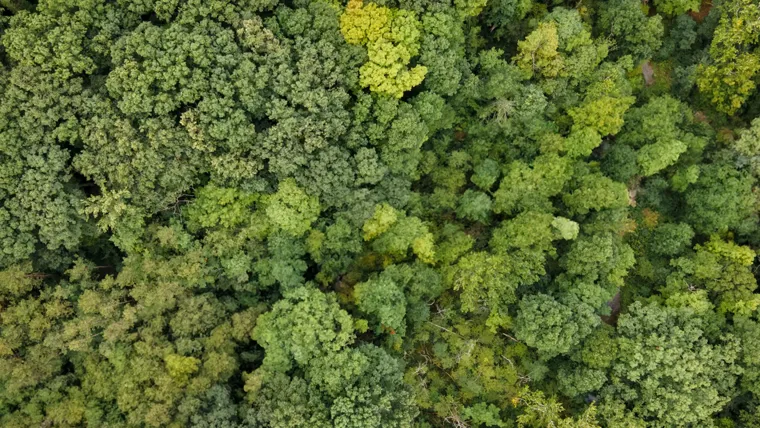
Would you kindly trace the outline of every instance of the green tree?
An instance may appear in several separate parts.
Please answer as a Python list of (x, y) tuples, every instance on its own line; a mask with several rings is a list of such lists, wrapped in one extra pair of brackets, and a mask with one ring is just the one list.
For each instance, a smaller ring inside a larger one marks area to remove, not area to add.
[(286, 179), (279, 184), (277, 192), (265, 198), (263, 202), (266, 206), (265, 211), (268, 219), (274, 226), (294, 236), (301, 236), (307, 232), (310, 228), (312, 223), (318, 218), (320, 210), (319, 202), (317, 198), (310, 196), (297, 186), (294, 180), (290, 179)]
[(688, 147), (685, 143), (678, 141), (658, 141), (657, 143), (647, 144), (640, 149), (637, 156), (637, 161), (644, 176), (650, 176), (675, 163), (680, 155), (686, 151)]
[(679, 15), (689, 11), (695, 12), (699, 11), (700, 3), (698, 0), (659, 0), (655, 3), (658, 11), (668, 15)]
[(760, 33), (760, 27), (757, 23), (760, 16), (755, 3), (749, 0), (722, 3), (720, 7), (721, 17), (710, 46), (710, 61), (706, 64), (700, 64), (697, 81), (700, 91), (706, 95), (719, 111), (731, 115), (743, 106), (756, 87), (755, 77), (760, 70), (760, 57), (757, 50)]
[(563, 61), (557, 50), (559, 45), (557, 27), (553, 22), (539, 24), (538, 28), (528, 35), (525, 40), (518, 42), (518, 54), (515, 58), (516, 65), (531, 75), (537, 74), (541, 76), (550, 78), (559, 76), (563, 69)]
[(662, 17), (658, 15), (648, 17), (641, 5), (637, 0), (613, 0), (600, 5), (596, 30), (613, 36), (619, 47), (621, 55), (631, 54), (636, 61), (651, 58), (661, 45), (664, 32)]
[(688, 188), (685, 194), (685, 199), (688, 210), (685, 217), (698, 233), (707, 234), (722, 232), (732, 229), (743, 229), (747, 227), (755, 227), (749, 225), (756, 213), (756, 198), (752, 193), (753, 179), (749, 174), (739, 171), (727, 164), (717, 163), (702, 166), (699, 177), (695, 183)]
[(624, 184), (616, 182), (600, 174), (593, 174), (585, 175), (579, 179), (580, 186), (571, 192), (564, 195), (563, 200), (574, 213), (585, 214), (592, 210), (598, 210), (614, 208), (622, 208), (628, 205), (628, 193)]
[(601, 322), (592, 307), (571, 298), (566, 304), (549, 295), (543, 294), (525, 296), (520, 302), (518, 314), (514, 327), (516, 337), (537, 350), (541, 358), (547, 359), (570, 352)]
[(348, 3), (345, 11), (341, 16), (341, 31), (348, 43), (367, 46), (368, 61), (360, 68), (360, 81), (362, 86), (369, 87), (371, 91), (399, 98), (407, 91), (421, 83), (427, 71), (426, 66), (418, 65), (410, 69), (405, 68), (419, 51), (420, 23), (414, 13), (404, 10), (394, 10), (371, 3), (364, 5), (362, 0), (353, 0)]
[(619, 355), (611, 368), (611, 384), (601, 392), (605, 400), (624, 403), (631, 412), (652, 426), (669, 426), (687, 423), (694, 424), (705, 423), (733, 397), (736, 379), (740, 371), (738, 364), (738, 341), (734, 336), (726, 335), (722, 338), (712, 338), (708, 333), (708, 320), (696, 316), (687, 309), (668, 308), (653, 304), (644, 305), (636, 302), (617, 322)]

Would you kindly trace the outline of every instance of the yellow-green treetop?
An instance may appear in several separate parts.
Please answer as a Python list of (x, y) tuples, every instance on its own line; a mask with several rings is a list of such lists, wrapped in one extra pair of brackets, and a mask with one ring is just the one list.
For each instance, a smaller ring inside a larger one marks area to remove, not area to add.
[(420, 30), (421, 24), (413, 12), (405, 10), (394, 10), (371, 3), (364, 5), (362, 0), (350, 0), (340, 19), (340, 27), (345, 40), (350, 44), (366, 46), (369, 60), (359, 69), (361, 87), (369, 87), (370, 91), (398, 98), (402, 97), (403, 93), (420, 84), (426, 75), (427, 68), (421, 64), (411, 68), (407, 67), (412, 57), (417, 55), (420, 46), (419, 41), (421, 34)]

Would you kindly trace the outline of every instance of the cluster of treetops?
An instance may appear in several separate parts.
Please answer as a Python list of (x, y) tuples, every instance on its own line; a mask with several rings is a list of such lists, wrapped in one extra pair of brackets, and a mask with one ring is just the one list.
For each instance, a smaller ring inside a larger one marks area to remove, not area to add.
[(760, 295), (756, 251), (760, 251), (760, 3), (756, 0), (141, 0), (0, 0), (0, 423), (1, 427), (180, 427), (217, 428), (524, 427), (529, 428), (760, 427)]

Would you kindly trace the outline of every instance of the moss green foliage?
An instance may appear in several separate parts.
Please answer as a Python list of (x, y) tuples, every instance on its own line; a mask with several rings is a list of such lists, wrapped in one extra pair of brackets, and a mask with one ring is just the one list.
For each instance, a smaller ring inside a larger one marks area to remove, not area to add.
[(0, 5), (0, 427), (429, 428), (760, 427), (760, 294), (757, 281), (760, 245), (760, 106), (756, 87), (760, 73), (760, 14), (757, 1), (637, 0), (583, 1), (493, 0), (1, 0)]

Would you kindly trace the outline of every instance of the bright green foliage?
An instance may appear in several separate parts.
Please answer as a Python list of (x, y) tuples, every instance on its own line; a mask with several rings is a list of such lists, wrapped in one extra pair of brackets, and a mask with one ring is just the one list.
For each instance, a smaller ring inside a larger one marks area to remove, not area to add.
[(377, 206), (372, 217), (365, 222), (362, 229), (364, 233), (363, 236), (365, 240), (369, 240), (373, 239), (389, 230), (397, 221), (399, 217), (396, 210), (391, 206), (387, 204), (383, 204)]
[(465, 408), (462, 413), (463, 418), (475, 424), (490, 426), (502, 427), (507, 425), (499, 418), (499, 408), (491, 404), (479, 403), (473, 406)]
[(232, 188), (220, 188), (210, 185), (198, 190), (196, 194), (196, 199), (188, 210), (189, 222), (197, 227), (210, 228), (218, 225), (224, 228), (232, 228), (242, 223), (247, 222), (252, 213), (249, 207), (257, 199), (257, 195), (244, 193)]
[(587, 213), (591, 210), (596, 210), (625, 207), (628, 203), (628, 193), (624, 184), (612, 180), (600, 174), (590, 174), (582, 177), (579, 181), (580, 186), (570, 193), (564, 195), (563, 200), (573, 212), (583, 214)]
[(551, 225), (556, 231), (562, 239), (567, 240), (574, 240), (578, 235), (580, 228), (578, 223), (563, 217), (557, 217), (552, 220)]
[(563, 7), (558, 7), (553, 9), (547, 17), (556, 24), (559, 38), (559, 45), (561, 50), (569, 53), (588, 45), (592, 44), (590, 29), (583, 21), (582, 15), (575, 9), (570, 9)]
[(170, 375), (181, 382), (187, 382), (189, 375), (190, 375), (198, 371), (198, 365), (200, 361), (196, 358), (192, 357), (185, 357), (171, 353), (164, 358), (165, 363)]
[(602, 143), (602, 138), (594, 127), (578, 127), (571, 132), (565, 141), (565, 149), (569, 157), (586, 157), (590, 155), (594, 149)]
[(748, 351), (755, 348), (760, 342), (760, 327), (756, 320), (751, 319), (744, 317), (738, 317), (735, 319), (736, 333), (742, 344), (742, 349), (740, 363), (744, 370), (742, 374), (741, 385), (755, 396), (759, 394), (760, 380), (760, 360), (756, 352)]
[(491, 248), (501, 252), (525, 252), (548, 253), (553, 255), (554, 250), (551, 244), (553, 237), (551, 226), (553, 219), (551, 215), (544, 213), (527, 211), (520, 214), (513, 219), (503, 222), (501, 226), (495, 230), (489, 243)]
[(636, 303), (618, 320), (618, 356), (611, 369), (612, 381), (609, 387), (602, 392), (605, 400), (624, 403), (636, 416), (647, 421), (649, 426), (670, 426), (684, 424), (703, 425), (732, 398), (735, 379), (741, 370), (737, 367), (739, 341), (731, 335), (718, 339), (710, 337), (707, 332), (707, 320), (695, 316), (687, 310), (662, 307), (655, 304), (644, 305)]
[[(617, 133), (623, 124), (622, 116), (634, 101), (632, 97), (621, 98), (603, 97), (595, 100), (590, 100), (579, 107), (570, 111), (570, 114), (577, 126), (581, 129), (585, 127), (594, 130), (600, 135), (612, 135)], [(581, 153), (586, 153), (584, 149)]]
[(561, 192), (565, 184), (570, 178), (572, 172), (570, 160), (556, 155), (543, 155), (534, 160), (532, 168), (519, 160), (512, 163), (501, 182), (499, 189), (495, 192), (494, 211), (498, 213), (512, 213), (518, 210), (535, 209), (543, 210), (549, 203), (548, 198)]
[(589, 131), (583, 128), (589, 128), (595, 131), (601, 136), (614, 135), (620, 131), (624, 123), (623, 116), (636, 99), (630, 95), (630, 86), (622, 77), (623, 69), (621, 64), (614, 67), (608, 67), (600, 68), (596, 73), (599, 80), (588, 87), (583, 102), (578, 106), (567, 111), (573, 120), (575, 131), (588, 134)]
[(372, 250), (399, 260), (406, 258), (409, 248), (422, 261), (426, 263), (433, 263), (435, 258), (434, 238), (419, 218), (406, 216), (389, 205), (383, 204), (375, 207), (374, 215), (363, 224), (364, 241), (372, 241)]
[(673, 189), (679, 192), (683, 192), (687, 189), (689, 185), (696, 183), (699, 177), (700, 171), (699, 167), (696, 165), (691, 165), (691, 166), (677, 170), (671, 178), (671, 181)]
[(517, 65), (523, 70), (531, 75), (535, 74), (545, 77), (557, 77), (563, 70), (563, 62), (557, 50), (559, 44), (556, 24), (551, 23), (541, 23), (525, 40), (518, 42), (518, 48), (519, 52), (515, 59)]
[(316, 197), (310, 196), (297, 186), (294, 180), (287, 179), (279, 183), (278, 191), (265, 199), (263, 203), (267, 206), (265, 210), (267, 217), (272, 224), (286, 232), (295, 236), (300, 236), (310, 229), (311, 224), (317, 219), (320, 211), (319, 201)]
[(677, 161), (679, 156), (687, 150), (686, 143), (674, 140), (672, 141), (661, 141), (643, 146), (639, 151), (637, 157), (637, 161), (644, 176), (650, 176), (673, 164)]
[(447, 279), (453, 286), (454, 290), (461, 290), (462, 311), (475, 311), (482, 300), (487, 299), (491, 307), (491, 317), (493, 322), (498, 323), (504, 322), (500, 308), (516, 301), (515, 292), (519, 278), (515, 277), (512, 266), (508, 264), (509, 260), (503, 257), (481, 252), (470, 254), (460, 259), (458, 263), (452, 267), (448, 273)]
[(427, 70), (424, 66), (418, 65), (410, 69), (406, 68), (412, 57), (416, 56), (419, 50), (420, 22), (413, 13), (403, 10), (394, 10), (371, 3), (363, 6), (363, 0), (350, 0), (341, 18), (341, 31), (347, 42), (367, 47), (368, 61), (360, 68), (360, 82), (363, 87), (369, 87), (371, 91), (398, 98), (402, 97), (403, 93), (420, 84), (424, 78)]
[(755, 2), (751, 0), (738, 0), (720, 4), (721, 17), (710, 46), (710, 65), (700, 64), (699, 73), (697, 81), (700, 91), (706, 95), (718, 110), (730, 115), (742, 107), (750, 95), (755, 91), (756, 85), (755, 78), (760, 69), (760, 57), (758, 53), (758, 44), (760, 40), (760, 13)]
[(488, 0), (455, 0), (454, 3), (455, 7), (459, 10), (466, 16), (478, 16), (486, 5)]
[(314, 359), (324, 358), (343, 349), (354, 341), (353, 322), (350, 316), (338, 306), (334, 296), (325, 294), (314, 288), (298, 288), (289, 294), (288, 298), (275, 305), (270, 312), (261, 316), (252, 334), (252, 338), (268, 351), (263, 364), (265, 370), (280, 372), (286, 372), (295, 364), (306, 366)]
[(447, 265), (454, 262), (462, 255), (466, 253), (473, 247), (474, 239), (463, 231), (462, 228), (454, 224), (445, 224), (437, 237), (437, 250), (436, 254), (440, 263)]
[(535, 282), (543, 272), (543, 265), (547, 255), (553, 255), (552, 241), (553, 235), (550, 225), (553, 219), (551, 215), (532, 212), (526, 212), (518, 215), (515, 219), (505, 222), (495, 231), (489, 245), (496, 253), (475, 252), (463, 257), (447, 271), (447, 279), (453, 286), (455, 290), (461, 290), (461, 310), (474, 313), (484, 303), (489, 307), (490, 312), (487, 324), (493, 327), (508, 324), (507, 306), (516, 300), (515, 290), (520, 286)]
[(684, 279), (690, 286), (705, 289), (721, 312), (732, 312), (746, 315), (755, 311), (760, 304), (760, 300), (753, 293), (757, 286), (757, 282), (750, 268), (756, 256), (753, 250), (745, 246), (739, 246), (732, 242), (726, 242), (714, 236), (706, 244), (694, 246), (696, 253), (689, 259), (681, 259), (674, 263), (682, 270)]

